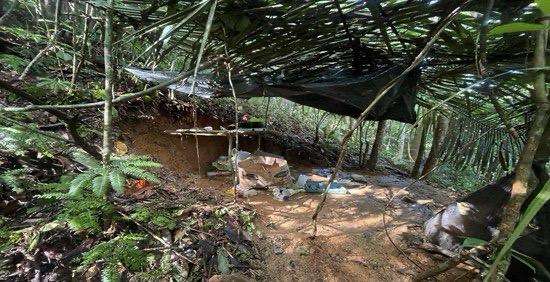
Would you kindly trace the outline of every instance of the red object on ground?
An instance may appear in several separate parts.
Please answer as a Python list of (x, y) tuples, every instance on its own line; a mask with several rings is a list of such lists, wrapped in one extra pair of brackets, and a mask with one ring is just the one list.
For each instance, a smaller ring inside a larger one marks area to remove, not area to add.
[(143, 189), (151, 185), (150, 184), (148, 181), (141, 179), (137, 179), (139, 180), (135, 180), (134, 184), (137, 191), (138, 190)]

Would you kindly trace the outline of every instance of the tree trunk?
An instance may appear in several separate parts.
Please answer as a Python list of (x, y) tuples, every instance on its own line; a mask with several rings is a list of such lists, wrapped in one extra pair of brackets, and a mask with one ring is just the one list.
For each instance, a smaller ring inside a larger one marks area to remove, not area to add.
[(325, 128), (324, 137), (325, 139), (333, 134), (340, 125), (344, 117), (342, 115), (339, 120), (329, 129), (329, 128), (328, 124)]
[(359, 167), (361, 168), (363, 165), (363, 161), (364, 151), (363, 146), (364, 148), (363, 136), (363, 132), (364, 122), (359, 128), (358, 138), (359, 148)]
[(435, 125), (433, 137), (432, 146), (425, 164), (421, 175), (423, 176), (427, 174), (432, 171), (432, 170), (436, 165), (439, 157), (441, 153), (441, 148), (443, 144), (444, 139), (449, 126), (449, 119), (445, 116), (443, 114), (439, 114), (436, 125)]
[(382, 144), (384, 136), (385, 130), (385, 125), (386, 121), (384, 120), (380, 120), (382, 121), (378, 121), (378, 125), (376, 134), (371, 151), (371, 153), (369, 159), (367, 163), (367, 167), (371, 170), (375, 170), (376, 168), (377, 163), (379, 155), (380, 148)]
[(397, 153), (394, 157), (394, 161), (400, 161), (402, 160), (404, 155), (405, 145), (406, 133), (405, 135), (406, 130), (406, 126), (404, 123), (401, 128), (399, 137), (398, 142), (398, 148)]
[(429, 131), (430, 118), (426, 117), (425, 117), (422, 123), (422, 127), (421, 136), (419, 143), (418, 151), (416, 155), (415, 162), (414, 166), (411, 172), (411, 176), (414, 178), (418, 177), (420, 173), (420, 167), (422, 163), (423, 158), (425, 149), (425, 145), (427, 137), (428, 129)]
[[(550, 161), (550, 142), (540, 142), (539, 146), (535, 155), (535, 161), (541, 162), (541, 163), (545, 164)], [(547, 121), (541, 140), (550, 140), (550, 122)]]
[(105, 24), (104, 51), (105, 79), (105, 96), (104, 113), (103, 136), (102, 159), (104, 168), (107, 168), (110, 160), (111, 150), (111, 137), (112, 115), (113, 108), (112, 104), (114, 76), (112, 61), (112, 50), (113, 28), (113, 16), (114, 0), (109, 0), (107, 6)]
[(328, 114), (328, 112), (324, 112), (316, 123), (315, 131), (315, 135), (313, 143), (315, 146), (318, 142), (320, 137), (320, 128), (324, 120)]
[[(539, 70), (536, 75), (534, 85), (535, 90), (531, 92), (531, 98), (535, 107), (535, 111), (526, 142), (520, 155), (518, 163), (515, 169), (516, 176), (512, 184), (511, 197), (504, 209), (504, 213), (499, 227), (501, 239), (506, 239), (508, 235), (512, 233), (519, 218), (521, 206), (528, 195), (530, 191), (528, 185), (533, 161), (548, 122), (549, 116), (549, 104), (548, 95), (545, 83), (545, 71)], [(547, 42), (547, 30), (542, 30), (538, 32), (534, 56), (534, 67), (542, 69), (545, 68), (545, 54)], [(499, 262), (491, 267), (489, 275), (496, 278), (496, 273), (506, 273), (509, 264), (505, 261)], [(546, 19), (542, 23), (548, 27), (550, 20)]]
[(361, 138), (363, 145), (363, 151), (362, 156), (360, 160), (360, 167), (362, 168), (365, 166), (367, 159), (369, 151), (369, 147), (370, 143), (368, 138), (368, 134), (370, 127), (366, 122), (363, 122), (362, 127), (361, 125), (362, 131)]
[(413, 161), (417, 159), (417, 156), (421, 141), (423, 129), (423, 123), (420, 123), (414, 131), (414, 134), (410, 140), (409, 145), (409, 159)]

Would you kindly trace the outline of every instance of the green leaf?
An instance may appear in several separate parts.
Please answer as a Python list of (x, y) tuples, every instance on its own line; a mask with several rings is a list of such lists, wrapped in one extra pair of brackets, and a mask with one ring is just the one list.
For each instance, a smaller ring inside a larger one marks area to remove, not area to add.
[(532, 31), (536, 31), (546, 29), (545, 25), (541, 24), (530, 23), (520, 22), (513, 22), (515, 23), (510, 23), (497, 26), (492, 29), (489, 33), (491, 35), (499, 35), (504, 33), (523, 32)]
[(143, 168), (159, 168), (163, 166), (159, 163), (154, 161), (149, 160), (146, 156), (139, 156), (129, 155), (131, 156), (126, 156), (113, 158), (113, 163), (115, 163), (115, 166), (133, 166)]
[(119, 166), (118, 168), (125, 174), (131, 176), (135, 178), (142, 179), (146, 180), (150, 182), (157, 183), (159, 182), (159, 179), (155, 175), (140, 168), (131, 166)]
[[(522, 234), (525, 229), (534, 217), (538, 212), (550, 198), (550, 181), (547, 181), (544, 186), (535, 197), (529, 205), (520, 219), (517, 225), (512, 233), (508, 238), (504, 246), (500, 250), (497, 255), (491, 267), (491, 271), (488, 273), (496, 273), (495, 271), (497, 267), (507, 256), (512, 247), (515, 242)], [(485, 280), (489, 280), (489, 275), (488, 275)]]
[(125, 178), (123, 174), (120, 172), (116, 170), (114, 170), (110, 172), (109, 176), (110, 182), (112, 187), (117, 193), (122, 194), (124, 191)]
[(87, 186), (90, 185), (92, 180), (97, 174), (94, 173), (90, 171), (85, 172), (80, 174), (72, 180), (70, 185), (69, 194), (71, 196), (77, 196), (81, 194), (83, 189)]
[(37, 232), (32, 234), (29, 240), (29, 245), (28, 243), (27, 250), (29, 251), (33, 251), (37, 246), (40, 241), (41, 237), (41, 233), (39, 232)]
[(61, 225), (62, 224), (58, 221), (54, 221), (47, 223), (40, 228), (39, 231), (42, 232), (47, 232), (60, 227)]
[(230, 263), (227, 257), (225, 252), (222, 248), (218, 248), (217, 255), (217, 257), (218, 271), (223, 274), (226, 274), (230, 272)]
[(101, 167), (101, 166), (100, 162), (92, 157), (86, 153), (82, 151), (77, 151), (73, 153), (74, 160), (89, 168), (94, 169)]
[(487, 243), (487, 241), (481, 239), (469, 237), (468, 237), (463, 241), (462, 246), (465, 247), (475, 247), (483, 245)]
[(544, 15), (549, 14), (550, 14), (550, 0), (535, 0), (535, 2), (537, 6), (542, 12)]
[(105, 172), (102, 174), (97, 176), (93, 181), (92, 189), (95, 194), (99, 196), (105, 195), (107, 191), (109, 186), (108, 187), (109, 182), (108, 180), (109, 178), (109, 174)]
[(550, 281), (550, 273), (542, 263), (531, 257), (520, 252), (513, 250), (512, 251), (512, 256), (516, 258), (516, 259), (524, 264), (531, 269), (534, 273), (541, 274), (549, 281)]
[(101, 184), (102, 186), (103, 175), (99, 175), (95, 177), (92, 182), (92, 190), (96, 195), (100, 195), (100, 193), (102, 189)]

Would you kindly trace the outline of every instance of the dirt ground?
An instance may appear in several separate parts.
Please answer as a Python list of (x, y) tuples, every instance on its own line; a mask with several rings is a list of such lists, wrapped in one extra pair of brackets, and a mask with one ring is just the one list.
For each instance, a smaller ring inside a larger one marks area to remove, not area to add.
[(404, 253), (400, 253), (387, 238), (384, 227), (382, 213), (389, 199), (402, 188), (409, 184), (410, 180), (402, 179), (392, 175), (373, 175), (368, 177), (368, 182), (349, 189), (350, 195), (330, 195), (318, 222), (317, 239), (311, 240), (312, 228), (311, 216), (321, 198), (319, 195), (305, 194), (295, 195), (291, 200), (283, 202), (275, 200), (268, 194), (259, 195), (244, 200), (258, 211), (258, 224), (262, 234), (261, 245), (268, 246), (265, 250), (269, 280), (282, 281), (407, 281), (420, 270), (404, 257), (408, 257), (425, 269), (436, 263), (431, 257), (415, 247), (415, 243), (421, 242), (422, 224), (440, 205), (450, 200), (448, 196), (426, 185), (413, 185), (410, 192), (396, 197), (387, 211), (386, 224), (389, 235)]
[[(311, 216), (321, 198), (320, 195), (302, 193), (295, 195), (288, 201), (281, 202), (275, 199), (266, 191), (252, 197), (238, 200), (257, 212), (257, 234), (255, 241), (263, 256), (265, 264), (262, 271), (266, 281), (408, 281), (422, 269), (429, 269), (441, 261), (437, 255), (427, 253), (415, 247), (422, 241), (422, 223), (443, 206), (453, 201), (457, 196), (448, 191), (442, 191), (423, 183), (417, 183), (403, 176), (386, 173), (370, 175), (363, 172), (357, 172), (366, 176), (366, 182), (349, 185), (349, 195), (330, 195), (318, 221), (318, 236), (312, 241), (312, 223)], [(122, 138), (133, 152), (148, 155), (162, 163), (166, 169), (177, 175), (171, 182), (172, 188), (178, 190), (178, 186), (193, 187), (199, 192), (209, 194), (221, 201), (231, 201), (232, 177), (207, 178), (198, 176), (194, 137), (181, 138), (163, 133), (168, 129), (184, 128), (189, 126), (163, 117), (156, 117), (122, 128)], [(223, 138), (199, 138), (201, 168), (205, 168), (219, 156), (227, 153), (227, 140)], [(458, 269), (448, 273), (440, 280), (467, 280), (468, 272)], [(298, 166), (290, 159), (291, 171), (309, 171), (313, 165), (304, 166), (303, 159)], [(255, 150), (256, 140), (244, 140), (244, 149)], [(386, 211), (386, 230), (383, 222), (383, 212), (389, 200), (399, 192)], [(395, 243), (397, 249), (388, 238), (385, 230)], [(405, 191), (401, 188), (411, 186)]]

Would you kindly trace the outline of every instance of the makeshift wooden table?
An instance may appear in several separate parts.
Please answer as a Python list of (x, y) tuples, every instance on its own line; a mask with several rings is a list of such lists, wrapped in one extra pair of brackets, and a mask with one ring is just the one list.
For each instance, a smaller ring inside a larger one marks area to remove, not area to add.
[(260, 144), (261, 133), (265, 132), (265, 128), (239, 128), (238, 131), (234, 129), (218, 129), (192, 128), (187, 129), (165, 130), (164, 132), (171, 135), (188, 136), (201, 136), (220, 137), (224, 137), (228, 138), (228, 156), (231, 156), (231, 154), (233, 143), (233, 137), (237, 135), (247, 136), (258, 135), (258, 144)]

